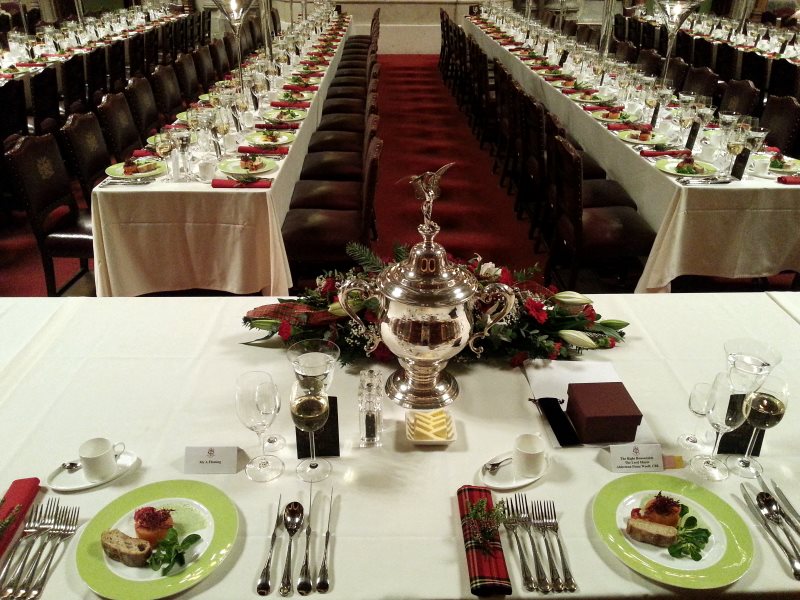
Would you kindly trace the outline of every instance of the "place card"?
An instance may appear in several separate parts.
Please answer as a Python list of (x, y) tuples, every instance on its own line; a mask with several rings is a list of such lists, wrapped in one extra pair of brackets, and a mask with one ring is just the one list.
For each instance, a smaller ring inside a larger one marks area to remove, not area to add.
[(610, 456), (609, 468), (614, 472), (621, 473), (652, 472), (656, 472), (664, 470), (661, 445), (656, 443), (641, 444), (632, 443), (630, 444), (619, 444), (609, 446)]
[(692, 150), (695, 144), (701, 126), (699, 121), (695, 121), (692, 125), (686, 142), (685, 149)]
[[(333, 396), (329, 396), (329, 416), (325, 425), (313, 434), (314, 438), (316, 456), (340, 456), (338, 413), (338, 406), (337, 397)], [(295, 428), (297, 451), (298, 460), (310, 457), (310, 449), (308, 433)]]
[(736, 158), (733, 164), (731, 171), (731, 176), (737, 180), (741, 180), (744, 174), (745, 168), (749, 159), (750, 154), (749, 150), (745, 148)]
[(237, 462), (238, 448), (234, 446), (201, 446), (199, 447), (186, 447), (185, 452), (184, 473), (212, 474), (233, 473), (237, 473)]

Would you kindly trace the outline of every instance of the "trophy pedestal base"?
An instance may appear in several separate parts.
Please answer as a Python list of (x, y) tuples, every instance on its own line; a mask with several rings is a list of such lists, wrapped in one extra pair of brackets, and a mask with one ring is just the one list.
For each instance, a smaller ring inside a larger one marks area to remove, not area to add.
[(444, 370), (438, 372), (432, 377), (412, 377), (404, 368), (399, 368), (387, 379), (385, 390), (390, 399), (405, 409), (424, 410), (431, 410), (441, 408), (450, 404), (455, 400), (459, 392), (458, 384), (455, 378)]

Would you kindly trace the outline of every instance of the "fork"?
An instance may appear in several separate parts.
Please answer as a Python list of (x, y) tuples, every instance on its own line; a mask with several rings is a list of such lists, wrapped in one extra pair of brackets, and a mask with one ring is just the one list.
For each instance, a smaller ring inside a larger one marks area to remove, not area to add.
[(76, 532), (79, 518), (79, 507), (73, 507), (64, 511), (60, 524), (54, 528), (55, 541), (47, 557), (26, 598), (32, 600), (39, 597), (46, 582), (53, 559), (56, 552), (61, 543), (72, 536)]
[(561, 560), (562, 570), (564, 573), (564, 588), (566, 591), (573, 592), (577, 590), (577, 585), (571, 573), (564, 550), (560, 534), (554, 501), (550, 500), (545, 502), (545, 513), (544, 517), (545, 527), (555, 532), (555, 535)]
[(553, 591), (560, 592), (564, 591), (564, 585), (557, 568), (554, 556), (554, 552), (550, 541), (547, 535), (547, 530), (545, 525), (544, 512), (544, 507), (542, 501), (532, 501), (533, 524), (540, 532), (544, 540), (553, 587)]
[(528, 535), (532, 549), (538, 590), (543, 593), (547, 593), (551, 591), (552, 587), (543, 568), (536, 543), (531, 530), (531, 519), (527, 507), (527, 497), (523, 494), (515, 494), (514, 502), (517, 512), (520, 516), (521, 522)]
[[(0, 600), (5, 600), (12, 597), (15, 593), (26, 566), (28, 558), (37, 538), (53, 527), (58, 510), (59, 500), (51, 498), (48, 502), (41, 517), (31, 533), (27, 533), (23, 530), (23, 539), (30, 540), (25, 549), (24, 553), (9, 577), (5, 582), (3, 591)], [(13, 559), (10, 555), (9, 562)]]
[(525, 558), (523, 547), (516, 531), (518, 523), (516, 516), (513, 512), (508, 502), (503, 502), (503, 509), (506, 517), (504, 525), (508, 532), (513, 535), (516, 542), (521, 565), (524, 586), (529, 591), (535, 591), (535, 585)]
[(10, 549), (8, 553), (8, 557), (0, 573), (0, 585), (4, 581), (13, 561), (15, 553), (20, 544), (27, 538), (35, 534), (41, 521), (43, 514), (43, 508), (41, 504), (37, 504), (29, 512), (23, 526), (21, 535)]

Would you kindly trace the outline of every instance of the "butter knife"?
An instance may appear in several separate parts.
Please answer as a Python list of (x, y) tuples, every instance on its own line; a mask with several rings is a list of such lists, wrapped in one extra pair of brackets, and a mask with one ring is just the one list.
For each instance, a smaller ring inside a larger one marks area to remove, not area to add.
[(794, 507), (786, 496), (779, 487), (773, 479), (771, 482), (776, 494), (783, 504), (789, 511), (794, 519), (800, 522), (800, 514)]
[(780, 539), (770, 526), (769, 522), (760, 512), (753, 499), (755, 492), (748, 489), (745, 483), (740, 483), (740, 489), (745, 502), (757, 521), (761, 523), (764, 528), (772, 539), (781, 549), (787, 557), (795, 579), (800, 580), (800, 561), (795, 558), (793, 554)]
[[(780, 501), (780, 505), (782, 515), (796, 533), (800, 536), (800, 516), (789, 500), (773, 479), (771, 482), (776, 495)], [(762, 489), (767, 487), (761, 475), (759, 473), (758, 478), (762, 485)]]
[(282, 496), (279, 495), (279, 500), (277, 506), (277, 515), (271, 538), (268, 558), (262, 571), (259, 578), (256, 589), (258, 594), (262, 596), (265, 596), (269, 594), (271, 590), (270, 575), (272, 555), (277, 534), (277, 530), (282, 520), (281, 501)]

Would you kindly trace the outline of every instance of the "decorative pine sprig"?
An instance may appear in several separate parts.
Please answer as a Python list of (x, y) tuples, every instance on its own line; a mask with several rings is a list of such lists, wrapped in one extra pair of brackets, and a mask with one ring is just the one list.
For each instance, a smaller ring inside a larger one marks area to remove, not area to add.
[(383, 260), (369, 248), (361, 244), (355, 242), (351, 242), (346, 245), (346, 254), (359, 264), (365, 272), (380, 272), (385, 266)]
[(21, 511), (22, 505), (16, 505), (4, 519), (0, 521), (0, 539), (4, 535), (6, 531), (14, 522)]

